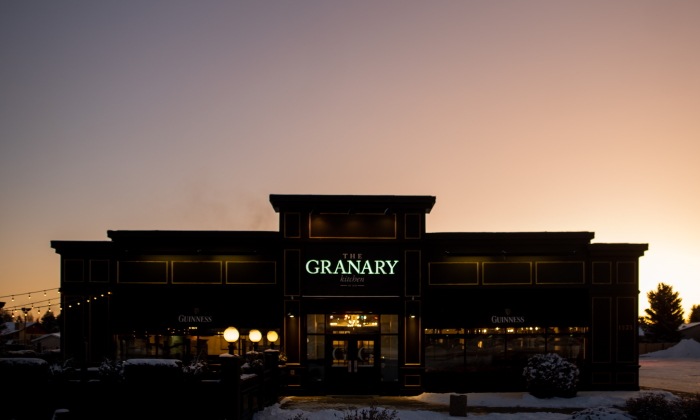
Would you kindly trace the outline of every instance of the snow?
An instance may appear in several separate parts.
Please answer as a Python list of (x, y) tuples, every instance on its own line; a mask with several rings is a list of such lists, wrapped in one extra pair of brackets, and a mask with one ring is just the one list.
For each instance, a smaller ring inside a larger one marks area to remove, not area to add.
[(49, 333), (51, 334), (46, 334), (39, 337), (35, 339), (31, 340), (33, 342), (42, 340), (48, 337), (53, 337), (60, 338), (60, 333)]
[[(555, 408), (586, 408), (603, 406), (608, 407), (622, 407), (627, 399), (636, 398), (648, 393), (659, 393), (671, 399), (673, 394), (663, 391), (580, 391), (575, 398), (559, 398), (539, 399), (525, 392), (501, 393), (467, 393), (467, 406), (504, 407), (514, 407)], [(450, 394), (423, 393), (417, 396), (408, 398), (428, 403), (449, 405)]]
[(700, 325), (700, 322), (695, 322), (691, 323), (686, 323), (681, 325), (678, 329), (678, 331), (680, 331)]
[(692, 339), (686, 339), (681, 341), (673, 347), (667, 349), (641, 355), (640, 358), (667, 359), (678, 359), (691, 358), (700, 359), (700, 343)]
[(45, 360), (37, 358), (0, 358), (0, 363), (8, 365), (47, 365), (47, 362)]
[(237, 358), (240, 356), (236, 355), (233, 355), (229, 353), (223, 353), (219, 355), (219, 357), (226, 358), (233, 357)]
[(179, 368), (181, 363), (179, 360), (171, 359), (130, 359), (124, 362), (124, 366), (131, 365), (142, 365), (163, 366), (170, 366)]
[[(622, 420), (628, 420), (632, 418), (616, 407), (623, 407), (627, 398), (636, 398), (649, 393), (660, 394), (669, 399), (675, 398), (670, 392), (658, 391), (600, 391), (580, 392), (578, 397), (566, 399), (562, 398), (538, 399), (526, 393), (467, 393), (468, 406), (526, 408), (542, 408), (541, 412), (516, 413), (495, 413), (481, 414), (469, 413), (468, 417), (478, 420)], [(255, 415), (254, 420), (288, 420), (301, 412), (307, 420), (338, 420), (343, 411), (332, 409), (314, 411), (290, 410), (281, 409), (280, 405), (291, 400), (287, 398), (280, 403), (269, 407)], [(403, 420), (444, 420), (453, 419), (447, 413), (451, 394), (426, 393), (415, 397), (396, 397), (433, 404), (445, 405), (445, 412), (398, 410), (397, 417)], [(572, 414), (552, 413), (547, 409), (581, 409)], [(357, 405), (359, 410), (367, 407)]]
[[(584, 420), (592, 419), (601, 420), (631, 420), (628, 415), (616, 408), (600, 407), (591, 409), (585, 409), (572, 415), (548, 412), (522, 413), (492, 413), (477, 415), (468, 413), (468, 417), (477, 420), (567, 420), (571, 419)], [(305, 412), (301, 410), (282, 410), (278, 403), (255, 414), (254, 420), (287, 420), (302, 412), (306, 420), (339, 420), (342, 411), (330, 409), (312, 412)], [(418, 411), (398, 410), (397, 417), (402, 420), (446, 420), (455, 418), (445, 413), (429, 411)]]

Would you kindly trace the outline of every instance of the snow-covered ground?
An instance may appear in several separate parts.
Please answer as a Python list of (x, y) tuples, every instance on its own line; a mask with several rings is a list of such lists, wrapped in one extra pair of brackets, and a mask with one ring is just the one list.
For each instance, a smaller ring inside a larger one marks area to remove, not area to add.
[[(542, 412), (508, 413), (469, 414), (468, 416), (480, 420), (567, 420), (574, 418), (580, 419), (613, 420), (630, 420), (630, 417), (618, 409), (610, 406), (624, 404), (625, 399), (620, 395), (611, 396), (612, 393), (592, 393), (588, 395), (574, 398), (568, 401), (558, 398), (550, 400), (530, 401), (531, 395), (519, 393), (506, 394), (468, 394), (469, 405), (478, 403), (493, 407), (542, 407)], [(256, 414), (253, 420), (289, 420), (301, 412), (307, 420), (339, 420), (342, 410), (338, 409), (328, 409), (316, 411), (288, 410), (281, 409), (278, 403)], [(455, 418), (444, 412), (412, 410), (397, 410), (399, 420), (446, 420)], [(428, 402), (449, 401), (450, 394), (424, 394), (415, 398), (421, 398)], [(574, 414), (547, 413), (547, 409), (574, 407), (581, 407), (580, 415)], [(587, 410), (598, 410), (598, 415), (585, 416)], [(627, 392), (625, 396), (639, 396), (641, 392)]]
[[(525, 392), (503, 393), (467, 393), (468, 406), (501, 407), (523, 407), (546, 408), (579, 408), (624, 406), (626, 399), (635, 398), (650, 392), (659, 393), (671, 397), (671, 393), (660, 391), (581, 391), (573, 398), (561, 398), (539, 399)], [(450, 405), (450, 394), (425, 393), (415, 397), (406, 397), (424, 402)]]
[[(603, 420), (631, 420), (628, 416), (616, 407), (623, 407), (627, 398), (635, 398), (648, 393), (659, 393), (669, 398), (675, 398), (670, 392), (658, 391), (602, 391), (580, 392), (577, 397), (568, 399), (561, 398), (543, 399), (538, 399), (526, 393), (469, 393), (467, 397), (469, 406), (494, 407), (510, 407), (515, 409), (520, 408), (542, 408), (541, 412), (469, 414), (469, 417), (478, 417), (478, 420), (560, 420), (579, 419), (586, 420), (590, 419)], [(329, 409), (303, 411), (299, 409), (286, 410), (281, 408), (279, 403), (256, 414), (255, 420), (289, 420), (301, 412), (307, 420), (338, 420), (341, 415), (341, 410)], [(444, 412), (411, 410), (397, 410), (399, 420), (445, 420), (453, 418)], [(408, 399), (433, 404), (444, 404), (447, 411), (451, 394), (443, 394), (425, 393), (415, 397), (404, 397)], [(546, 410), (560, 409), (580, 407), (580, 411), (570, 414), (553, 413)], [(358, 409), (367, 408), (358, 406)]]
[(640, 386), (645, 387), (692, 393), (700, 393), (700, 344), (692, 339), (683, 340), (672, 348), (643, 355), (640, 358)]
[[(559, 398), (545, 399), (538, 399), (526, 393), (467, 393), (468, 406), (499, 407), (526, 408), (541, 408), (542, 412), (528, 412), (475, 414), (470, 412), (469, 417), (482, 420), (632, 420), (629, 416), (615, 407), (622, 407), (627, 399), (641, 396), (647, 393), (659, 393), (669, 398), (675, 398), (671, 393), (659, 390), (651, 391), (601, 391), (579, 392), (577, 397), (568, 399)], [(673, 348), (650, 354), (640, 359), (640, 386), (692, 393), (700, 392), (700, 343), (685, 340)], [(341, 410), (325, 409), (315, 411), (303, 411), (299, 409), (282, 409), (279, 403), (256, 414), (254, 420), (289, 420), (301, 412), (305, 420), (340, 420)], [(398, 418), (402, 420), (440, 420), (455, 419), (444, 412), (428, 411), (398, 410)], [(450, 394), (425, 393), (418, 396), (404, 398), (425, 403), (449, 406)], [(546, 410), (579, 408), (582, 410), (571, 414), (552, 413)]]
[(696, 393), (700, 392), (700, 359), (666, 359), (640, 358), (640, 386), (650, 388), (684, 392), (691, 393)]

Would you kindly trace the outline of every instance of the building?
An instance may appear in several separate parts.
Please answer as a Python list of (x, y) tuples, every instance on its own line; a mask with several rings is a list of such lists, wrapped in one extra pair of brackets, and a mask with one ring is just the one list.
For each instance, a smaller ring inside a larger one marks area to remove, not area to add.
[[(237, 352), (253, 349), (248, 333), (252, 328), (262, 331), (263, 339), (255, 346), (260, 350), (275, 346), (286, 353), (290, 393), (346, 393), (409, 394), (427, 391), (458, 391), (523, 390), (522, 370), (529, 356), (552, 351), (579, 365), (582, 389), (638, 389), (637, 317), (638, 309), (638, 260), (648, 248), (646, 244), (592, 244), (592, 232), (476, 233), (425, 233), (426, 218), (435, 204), (434, 196), (370, 196), (270, 195), (270, 203), (279, 216), (279, 230), (271, 232), (225, 231), (108, 231), (109, 241), (52, 241), (52, 246), (61, 257), (61, 291), (64, 319), (62, 346), (65, 356), (82, 358), (86, 348), (89, 362), (98, 363), (105, 357), (134, 358), (215, 356), (229, 349), (220, 332), (232, 325), (241, 331)], [(265, 332), (276, 331), (280, 339), (270, 344)]]
[(32, 340), (32, 343), (35, 345), (37, 352), (41, 353), (42, 351), (55, 350), (60, 350), (60, 333), (50, 333), (41, 336)]
[(693, 322), (691, 323), (685, 323), (679, 326), (678, 330), (681, 334), (684, 339), (694, 339), (700, 343), (700, 322)]
[(37, 347), (33, 344), (33, 340), (46, 334), (49, 332), (39, 323), (35, 322), (5, 322), (5, 327), (0, 334), (0, 342), (4, 344), (8, 350), (33, 350)]

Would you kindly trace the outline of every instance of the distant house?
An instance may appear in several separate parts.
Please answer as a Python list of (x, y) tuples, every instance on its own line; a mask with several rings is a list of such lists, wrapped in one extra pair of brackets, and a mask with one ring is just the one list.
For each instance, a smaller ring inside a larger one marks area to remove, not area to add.
[(692, 338), (699, 342), (700, 342), (700, 322), (695, 322), (691, 323), (682, 324), (677, 330), (682, 334), (684, 339), (688, 339)]
[(50, 333), (34, 339), (32, 341), (36, 347), (37, 352), (41, 352), (47, 350), (55, 350), (60, 349), (60, 333)]
[(41, 324), (34, 322), (27, 323), (17, 322), (6, 322), (5, 327), (0, 335), (0, 342), (4, 343), (7, 349), (34, 349), (35, 344), (31, 341), (49, 333)]

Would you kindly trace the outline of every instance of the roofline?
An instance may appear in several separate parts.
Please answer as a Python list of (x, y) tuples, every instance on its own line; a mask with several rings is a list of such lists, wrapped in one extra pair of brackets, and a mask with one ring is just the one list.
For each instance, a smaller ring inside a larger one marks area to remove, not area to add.
[(321, 211), (346, 210), (351, 207), (359, 212), (368, 211), (383, 211), (387, 208), (394, 210), (403, 210), (424, 211), (429, 214), (436, 201), (436, 197), (419, 195), (412, 196), (406, 195), (295, 195), (269, 194), (270, 201), (275, 211), (279, 213), (282, 209), (302, 210), (308, 212), (314, 209)]

